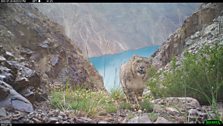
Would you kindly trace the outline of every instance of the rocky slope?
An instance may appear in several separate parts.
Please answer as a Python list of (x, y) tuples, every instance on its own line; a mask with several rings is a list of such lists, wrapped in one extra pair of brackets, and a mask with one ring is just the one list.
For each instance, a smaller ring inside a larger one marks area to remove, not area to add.
[(153, 3), (145, 4), (147, 3), (139, 4), (135, 3), (133, 4), (129, 3), (125, 4), (91, 4), (79, 3), (65, 4), (62, 3), (58, 4), (32, 4), (35, 6), (44, 14), (45, 14), (51, 19), (57, 22), (65, 27), (65, 31), (66, 35), (74, 41), (76, 45), (78, 45), (85, 55), (87, 55), (90, 57), (95, 56), (99, 56), (105, 54), (112, 54), (120, 52), (125, 50), (134, 49), (151, 45), (158, 45), (162, 43), (166, 38), (180, 26), (185, 18), (193, 13), (197, 9), (200, 4), (198, 3)]
[(176, 30), (167, 40), (167, 41), (163, 43), (161, 47), (152, 55), (153, 59), (153, 65), (157, 66), (158, 68), (165, 67), (173, 57), (173, 56), (177, 56), (177, 60), (179, 61), (183, 56), (183, 52), (184, 54), (185, 50), (189, 50), (189, 52), (195, 52), (201, 47), (205, 44), (210, 44), (214, 42), (216, 40), (222, 40), (222, 30), (223, 29), (219, 30), (219, 25), (222, 29), (223, 22), (219, 22), (222, 20), (222, 16), (223, 4), (221, 3), (212, 3), (214, 4), (208, 3), (210, 4), (202, 4), (202, 5), (198, 11), (194, 13), (184, 21), (183, 25)]
[[(184, 21), (183, 25), (176, 30), (161, 46), (152, 56), (152, 65), (157, 66), (155, 67), (161, 71), (163, 70), (166, 72), (171, 71), (170, 62), (172, 58), (176, 56), (176, 65), (180, 66), (181, 62), (184, 57), (184, 54), (187, 52), (197, 53), (204, 45), (213, 46), (218, 41), (220, 46), (223, 45), (222, 38), (223, 30), (223, 3), (208, 3), (206, 4), (202, 4), (198, 11), (194, 13)], [(212, 105), (205, 104), (193, 98), (189, 97), (163, 97), (165, 98), (156, 99), (151, 102), (154, 103), (153, 113), (152, 111), (153, 116), (152, 117), (145, 113), (137, 116), (129, 121), (132, 123), (152, 123), (155, 121), (151, 121), (156, 114), (156, 120), (160, 123), (197, 123), (195, 122), (202, 123), (208, 119), (216, 119), (217, 116), (216, 111), (219, 115), (219, 120), (223, 120), (223, 112), (222, 97), (218, 97), (216, 100), (217, 104), (215, 109)], [(161, 79), (162, 81), (163, 77), (161, 73), (157, 79)], [(149, 91), (148, 92), (143, 94), (151, 95)], [(157, 86), (161, 89), (162, 87)], [(149, 79), (154, 79), (153, 77)]]
[[(202, 4), (198, 11), (194, 13), (184, 21), (183, 25), (176, 30), (162, 45), (152, 56), (152, 65), (156, 67), (159, 71), (166, 72), (171, 72), (171, 61), (173, 57), (176, 57), (176, 66), (180, 66), (186, 52), (197, 53), (199, 49), (200, 49), (206, 45), (211, 47), (218, 42), (219, 46), (223, 45), (223, 36), (222, 38), (223, 30), (223, 3), (208, 3), (206, 4)], [(215, 110), (209, 106), (203, 106), (208, 103), (199, 102), (201, 104), (194, 108), (187, 110), (187, 115), (186, 113), (188, 119), (192, 117), (199, 117), (197, 121), (203, 122), (206, 119), (210, 119), (214, 118), (215, 114), (206, 113), (208, 111), (212, 112)], [(220, 118), (222, 121), (223, 113), (222, 99), (221, 95), (215, 100), (220, 104), (216, 107), (216, 111), (220, 114)], [(176, 120), (182, 113), (176, 116), (177, 112), (173, 109), (165, 108), (167, 109), (160, 109), (158, 113), (159, 113), (167, 114), (166, 118), (172, 117), (164, 110), (169, 109), (176, 114), (172, 114)], [(183, 117), (179, 120), (183, 119), (183, 122), (188, 122), (184, 115)], [(163, 102), (155, 102), (162, 105), (164, 104), (169, 105), (161, 100)], [(161, 74), (158, 78), (162, 80), (164, 76)], [(161, 85), (159, 88), (162, 89)], [(154, 79), (153, 77), (149, 79)], [(172, 98), (176, 100), (176, 98)], [(168, 99), (170, 98), (165, 98)]]
[(50, 21), (48, 18), (43, 15), (35, 8), (29, 4), (1, 4), (0, 9), (0, 107), (11, 108), (27, 112), (33, 111), (38, 103), (47, 99), (47, 95), (50, 89), (56, 86), (60, 85), (60, 88), (68, 84), (72, 87), (80, 86), (88, 89), (97, 90), (105, 90), (101, 76), (96, 71), (93, 67), (83, 56), (81, 51), (73, 44), (71, 44), (71, 40), (64, 35), (64, 31), (62, 27), (55, 23)]

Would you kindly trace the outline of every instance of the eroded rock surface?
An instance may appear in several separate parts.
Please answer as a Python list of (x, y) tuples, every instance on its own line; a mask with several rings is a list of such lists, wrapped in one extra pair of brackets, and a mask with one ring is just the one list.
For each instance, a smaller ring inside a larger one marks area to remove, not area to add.
[[(0, 63), (0, 91), (1, 89), (0, 98), (0, 107), (12, 108), (15, 109), (27, 112), (32, 112), (34, 108), (33, 107), (32, 103), (34, 103), (38, 99), (37, 95), (38, 93), (39, 97), (41, 96), (39, 92), (37, 92), (37, 90), (40, 85), (40, 78), (37, 73), (33, 70), (32, 70), (25, 66), (22, 62), (20, 63), (16, 61), (12, 61), (12, 59), (16, 59), (12, 53), (5, 51), (2, 47), (0, 56), (6, 59)], [(31, 94), (36, 96), (33, 96), (33, 99), (30, 99)], [(10, 58), (6, 56), (10, 55)]]
[[(51, 21), (30, 4), (18, 4), (20, 3), (10, 4), (5, 4), (0, 6), (0, 79), (0, 108), (4, 107), (5, 109), (14, 110), (14, 112), (18, 111), (26, 113), (34, 112), (40, 102), (49, 100), (48, 95), (51, 85), (58, 84), (63, 88), (68, 81), (71, 87), (81, 86), (81, 87), (93, 90), (105, 90), (101, 76), (97, 72), (94, 68), (82, 54), (82, 53), (75, 45), (71, 44), (71, 40), (65, 36), (63, 28), (59, 25)], [(11, 117), (20, 119), (20, 116), (16, 117), (17, 113)], [(55, 118), (50, 119), (53, 123)], [(4, 122), (4, 119), (0, 118), (0, 120)]]
[[(35, 84), (41, 83), (45, 83), (44, 86), (50, 86), (48, 84), (61, 83), (59, 84), (64, 85), (69, 80), (69, 84), (73, 87), (80, 86), (84, 88), (96, 90), (105, 90), (103, 83), (102, 78), (94, 68), (82, 54), (79, 48), (73, 44), (71, 44), (71, 40), (64, 35), (64, 29), (59, 25), (51, 21), (45, 16), (41, 13), (35, 7), (30, 4), (6, 4), (0, 8), (0, 16), (2, 17), (0, 20), (0, 27), (1, 51), (3, 55), (0, 58), (0, 62), (6, 61), (12, 68), (8, 69), (16, 69), (20, 68), (16, 77), (17, 82), (26, 84), (28, 80), (31, 83), (33, 81), (37, 82)], [(48, 79), (43, 82), (42, 75), (47, 76)], [(23, 87), (17, 86), (18, 89)], [(40, 87), (46, 89), (48, 87)], [(20, 64), (21, 61), (24, 64)], [(29, 80), (25, 79), (25, 78), (29, 78)], [(40, 79), (37, 77), (40, 76)]]
[[(196, 50), (198, 49), (192, 46), (197, 45), (196, 47), (202, 47), (202, 44), (209, 42), (212, 38), (212, 40), (217, 37), (218, 33), (218, 31), (214, 31), (219, 29), (214, 27), (210, 25), (213, 25), (218, 24), (217, 22), (213, 22), (213, 20), (217, 18), (218, 16), (222, 16), (223, 4), (221, 3), (210, 3), (208, 4), (203, 4), (197, 12), (193, 13), (193, 15), (189, 17), (184, 21), (183, 25), (176, 30), (175, 33), (170, 36), (169, 37), (153, 55), (153, 65), (159, 68), (166, 66), (169, 62), (173, 56), (181, 56), (182, 52), (187, 48), (190, 48), (190, 50)], [(206, 29), (209, 24), (209, 30), (203, 30)], [(207, 35), (207, 32), (204, 31), (209, 31)]]
[(31, 112), (33, 111), (33, 107), (31, 103), (25, 98), (14, 90), (11, 86), (6, 83), (2, 81), (0, 81), (0, 88), (1, 94), (0, 92), (1, 96), (0, 103), (0, 108), (3, 107), (12, 108), (18, 110), (27, 112)]

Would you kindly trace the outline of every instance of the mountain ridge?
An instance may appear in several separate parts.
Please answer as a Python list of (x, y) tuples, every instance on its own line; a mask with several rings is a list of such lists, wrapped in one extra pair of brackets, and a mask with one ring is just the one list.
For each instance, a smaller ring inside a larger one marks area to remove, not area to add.
[(80, 47), (86, 57), (100, 56), (106, 54), (112, 54), (126, 50), (131, 49), (141, 48), (147, 46), (156, 44), (160, 44), (181, 24), (185, 17), (191, 15), (198, 7), (199, 3), (169, 3), (165, 4), (159, 3), (137, 4), (133, 4), (129, 3), (125, 4), (107, 4), (103, 3), (93, 4), (88, 3), (78, 4), (79, 3), (67, 5), (68, 4), (32, 4), (35, 6), (44, 14), (54, 21), (64, 26), (66, 35), (73, 40), (78, 47)]
[[(198, 11), (195, 12), (185, 20), (183, 24), (172, 34), (167, 39), (156, 52), (152, 55), (153, 59), (153, 65), (159, 67), (157, 68), (165, 67), (173, 57), (174, 56), (182, 57), (181, 56), (182, 53), (185, 49), (190, 47), (192, 43), (187, 44), (191, 39), (195, 39), (197, 38), (193, 36), (202, 37), (203, 32), (206, 27), (214, 22), (213, 20), (222, 14), (222, 9), (223, 5), (218, 3), (207, 3), (201, 5)], [(208, 36), (204, 36), (205, 39)], [(197, 33), (197, 34), (194, 33), (198, 32)]]
[(85, 59), (81, 51), (78, 47), (71, 43), (71, 41), (64, 33), (63, 27), (51, 21), (45, 16), (40, 13), (36, 8), (29, 4), (11, 3), (1, 4), (0, 9), (0, 82), (0, 86), (1, 94), (0, 99), (1, 107), (13, 107), (17, 109), (24, 109), (29, 112), (32, 111), (32, 105), (35, 106), (40, 102), (48, 99), (48, 93), (55, 88), (63, 89), (67, 83), (72, 88), (81, 87), (93, 90), (102, 90), (106, 91), (101, 77), (87, 59)]

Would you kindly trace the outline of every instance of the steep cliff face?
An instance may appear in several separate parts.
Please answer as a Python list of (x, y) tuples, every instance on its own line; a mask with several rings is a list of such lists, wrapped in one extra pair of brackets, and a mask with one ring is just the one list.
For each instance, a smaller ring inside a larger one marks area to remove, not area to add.
[(105, 4), (101, 3), (97, 4), (83, 4), (79, 3), (65, 4), (62, 3), (58, 4), (32, 4), (35, 6), (44, 14), (45, 14), (51, 19), (65, 27), (65, 32), (67, 36), (73, 40), (78, 47), (83, 51), (84, 55), (91, 57), (94, 56), (98, 56), (106, 54), (112, 54), (131, 49), (135, 49), (151, 45), (158, 45), (162, 43), (171, 33), (175, 31), (185, 18), (193, 13), (197, 9), (200, 4), (198, 3), (166, 3), (164, 4), (160, 3), (138, 4), (134, 3), (134, 4), (129, 3), (125, 4)]
[[(73, 44), (71, 44), (71, 40), (64, 35), (64, 31), (62, 27), (55, 23), (50, 21), (48, 18), (43, 15), (35, 8), (29, 4), (1, 4), (0, 9), (0, 87), (1, 93), (0, 101), (1, 105), (6, 104), (10, 104), (10, 100), (8, 96), (17, 97), (20, 99), (28, 98), (31, 102), (38, 101), (29, 97), (30, 93), (34, 91), (38, 96), (38, 92), (42, 92), (47, 95), (49, 89), (58, 84), (66, 84), (67, 81), (72, 87), (81, 86), (88, 89), (99, 90), (105, 90), (101, 76), (96, 71), (90, 63), (83, 56), (81, 51)], [(18, 108), (25, 105), (13, 106)], [(17, 95), (16, 91), (22, 95), (22, 96)], [(27, 111), (32, 110), (31, 106)], [(25, 103), (29, 104), (25, 100)]]
[(153, 59), (153, 65), (157, 66), (159, 68), (166, 66), (173, 57), (173, 56), (177, 56), (177, 57), (179, 61), (181, 57), (182, 59), (183, 54), (186, 49), (190, 51), (195, 52), (201, 47), (205, 44), (214, 42), (214, 40), (223, 38), (219, 35), (223, 34), (219, 31), (219, 26), (222, 26), (222, 22), (219, 21), (222, 20), (222, 16), (223, 4), (221, 3), (211, 3), (207, 4), (202, 4), (197, 12), (194, 13), (184, 21), (183, 25), (176, 30), (175, 33), (170, 36), (167, 40), (167, 41), (162, 44), (158, 51), (157, 51), (152, 55)]

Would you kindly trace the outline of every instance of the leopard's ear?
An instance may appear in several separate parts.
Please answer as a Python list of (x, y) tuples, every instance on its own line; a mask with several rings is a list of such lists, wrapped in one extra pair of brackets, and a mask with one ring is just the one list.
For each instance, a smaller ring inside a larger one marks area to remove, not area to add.
[(133, 59), (132, 57), (133, 60), (137, 58), (138, 57), (140, 56), (136, 55), (133, 55)]
[(133, 55), (133, 59), (135, 59), (137, 56), (138, 55)]
[(146, 63), (148, 64), (152, 64), (152, 57), (147, 57), (149, 58), (145, 58)]
[(135, 60), (137, 56), (135, 55), (133, 55), (131, 59), (130, 57), (130, 60), (133, 61)]

